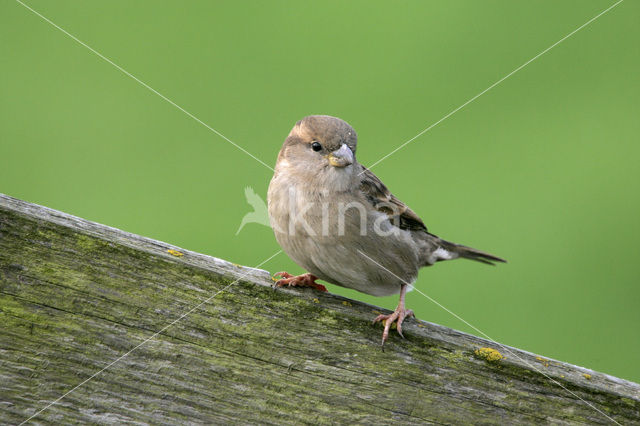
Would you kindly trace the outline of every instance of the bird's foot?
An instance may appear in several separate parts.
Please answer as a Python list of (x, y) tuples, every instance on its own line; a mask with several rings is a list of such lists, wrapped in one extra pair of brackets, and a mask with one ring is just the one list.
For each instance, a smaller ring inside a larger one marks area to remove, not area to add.
[[(286, 272), (282, 271), (274, 274), (274, 281), (275, 279), (274, 288), (286, 286), (295, 287), (309, 287), (322, 292), (328, 292), (325, 286), (321, 284), (316, 283), (317, 277), (309, 273), (304, 274), (296, 276), (290, 274)], [(275, 278), (277, 277), (282, 277), (279, 279)]]
[(379, 315), (373, 320), (373, 324), (382, 321), (384, 325), (384, 329), (382, 337), (382, 344), (383, 348), (388, 337), (391, 327), (394, 322), (396, 323), (396, 328), (399, 335), (404, 338), (402, 331), (402, 324), (405, 318), (411, 317), (415, 317), (413, 311), (404, 308), (404, 303), (398, 305), (396, 309), (393, 313), (385, 315), (383, 314)]

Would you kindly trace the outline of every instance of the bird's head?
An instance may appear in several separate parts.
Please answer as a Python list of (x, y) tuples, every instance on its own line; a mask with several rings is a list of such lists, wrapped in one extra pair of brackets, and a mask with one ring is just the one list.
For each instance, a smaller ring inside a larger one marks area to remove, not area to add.
[(356, 162), (355, 156), (357, 137), (355, 130), (347, 123), (339, 118), (322, 115), (311, 115), (297, 122), (286, 139), (278, 157), (277, 169), (286, 169), (288, 173), (293, 173), (319, 179), (346, 175), (351, 176), (355, 170)]

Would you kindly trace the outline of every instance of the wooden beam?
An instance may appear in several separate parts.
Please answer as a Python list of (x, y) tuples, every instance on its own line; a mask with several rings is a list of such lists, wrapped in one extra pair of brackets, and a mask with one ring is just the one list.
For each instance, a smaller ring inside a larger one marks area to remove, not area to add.
[(272, 289), (270, 275), (265, 271), (241, 266), (85, 220), (0, 194), (0, 423), (16, 424), (28, 420), (38, 423), (189, 423), (349, 423), (388, 424), (393, 421), (409, 424), (538, 423), (640, 424), (640, 385), (597, 372), (539, 356), (427, 322), (410, 319), (404, 325), (405, 340), (393, 334), (383, 352), (379, 345), (381, 328), (370, 323), (375, 314), (386, 310), (338, 296), (306, 290)]

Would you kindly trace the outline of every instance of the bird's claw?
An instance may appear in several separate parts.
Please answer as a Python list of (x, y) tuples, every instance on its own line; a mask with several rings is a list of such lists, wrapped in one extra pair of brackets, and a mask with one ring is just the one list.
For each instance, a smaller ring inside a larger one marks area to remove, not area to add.
[[(315, 282), (318, 278), (310, 273), (304, 274), (297, 276), (292, 275), (284, 271), (282, 271), (275, 274), (272, 279), (276, 282), (272, 285), (274, 289), (285, 286), (294, 287), (309, 287), (319, 291), (328, 292), (325, 286), (321, 284)], [(279, 279), (275, 278), (277, 277), (282, 277)]]
[(382, 344), (383, 348), (388, 337), (391, 327), (395, 322), (396, 326), (396, 329), (399, 335), (404, 338), (402, 331), (402, 324), (405, 319), (409, 317), (415, 317), (415, 316), (412, 310), (404, 309), (399, 306), (393, 313), (389, 314), (383, 314), (379, 315), (373, 320), (373, 324), (382, 321), (384, 325), (384, 329), (382, 337)]
[[(294, 276), (285, 271), (280, 271), (282, 272), (278, 272), (273, 275), (272, 280), (277, 282), (278, 281), (281, 279), (286, 278), (284, 279), (293, 277)], [(277, 278), (280, 277), (280, 279)]]

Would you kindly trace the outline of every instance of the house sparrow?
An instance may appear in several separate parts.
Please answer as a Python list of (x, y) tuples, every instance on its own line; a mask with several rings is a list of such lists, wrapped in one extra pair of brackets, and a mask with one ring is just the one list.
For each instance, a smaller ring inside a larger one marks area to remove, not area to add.
[(313, 115), (298, 121), (285, 140), (277, 158), (274, 175), (268, 189), (268, 213), (277, 241), (290, 258), (310, 273), (296, 276), (281, 271), (276, 286), (306, 286), (325, 291), (326, 287), (316, 283), (317, 279), (372, 295), (383, 296), (400, 293), (399, 303), (393, 314), (377, 316), (373, 322), (384, 321), (383, 346), (387, 339), (391, 325), (396, 321), (398, 333), (402, 336), (402, 321), (414, 313), (405, 308), (405, 295), (416, 279), (419, 268), (432, 265), (439, 261), (455, 259), (461, 257), (489, 264), (506, 261), (500, 258), (478, 250), (446, 241), (429, 232), (420, 217), (391, 193), (378, 177), (355, 160), (357, 136), (353, 128), (343, 120), (331, 116)]

